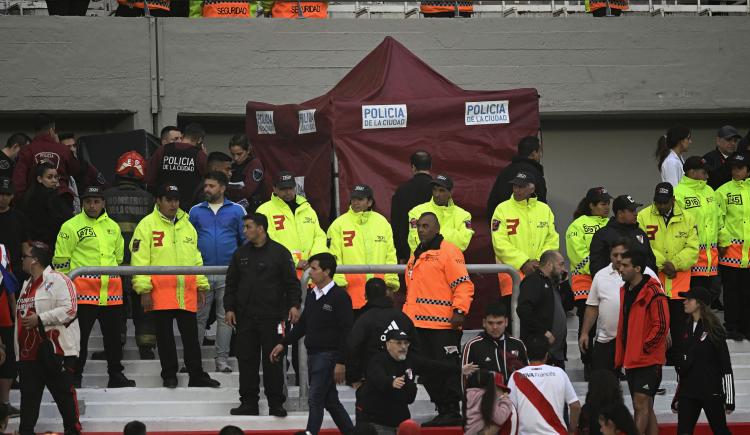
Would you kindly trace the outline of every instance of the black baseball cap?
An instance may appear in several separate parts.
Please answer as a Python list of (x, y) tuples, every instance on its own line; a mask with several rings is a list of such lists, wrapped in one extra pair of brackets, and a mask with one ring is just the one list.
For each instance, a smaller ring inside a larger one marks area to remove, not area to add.
[(691, 156), (686, 159), (683, 165), (683, 171), (686, 172), (690, 170), (701, 169), (708, 170), (707, 161), (700, 156)]
[(350, 195), (351, 198), (364, 199), (369, 199), (374, 197), (373, 191), (370, 186), (363, 184), (358, 184), (354, 186), (354, 187)]
[(90, 186), (88, 187), (87, 187), (83, 194), (80, 195), (80, 199), (84, 199), (90, 197), (97, 197), (102, 198), (104, 197), (103, 193), (103, 189), (99, 186)]
[(636, 202), (630, 195), (620, 195), (613, 200), (612, 207), (613, 213), (617, 214), (616, 213), (621, 210), (629, 210), (636, 211), (638, 207), (644, 205)]
[(680, 294), (678, 295), (687, 299), (695, 299), (701, 302), (705, 305), (710, 305), (712, 298), (710, 292), (706, 288), (702, 287), (692, 287), (687, 291), (678, 293)]
[(661, 203), (666, 203), (673, 198), (674, 192), (673, 186), (668, 182), (662, 182), (657, 184), (655, 189), (654, 196), (654, 202)]
[(591, 204), (595, 204), (599, 202), (608, 202), (612, 197), (605, 188), (600, 186), (601, 187), (595, 187), (588, 190), (586, 196), (586, 201)]
[(11, 179), (9, 178), (4, 177), (0, 178), (0, 193), (11, 194), (15, 193), (14, 192), (14, 187)]
[(452, 190), (454, 186), (453, 180), (448, 176), (447, 175), (439, 174), (441, 175), (437, 175), (431, 182), (431, 185), (435, 185), (446, 188), (448, 190)]
[(738, 138), (742, 138), (742, 136), (735, 127), (729, 125), (725, 125), (720, 128), (717, 133), (717, 137), (725, 139)]
[(385, 336), (386, 336), (386, 341), (393, 340), (405, 340), (409, 341), (410, 340), (409, 336), (405, 331), (398, 329), (392, 329), (387, 332)]
[(287, 188), (296, 187), (296, 183), (294, 175), (288, 171), (279, 171), (275, 184), (276, 187), (281, 188)]
[(535, 179), (533, 175), (525, 171), (521, 171), (516, 174), (514, 178), (509, 181), (510, 184), (521, 186), (525, 186), (529, 184), (535, 183)]
[(160, 198), (165, 197), (171, 199), (180, 199), (180, 194), (179, 189), (176, 185), (172, 184), (163, 184), (159, 189), (156, 196)]
[(726, 160), (730, 166), (745, 166), (750, 168), (750, 160), (747, 154), (743, 153), (735, 153)]

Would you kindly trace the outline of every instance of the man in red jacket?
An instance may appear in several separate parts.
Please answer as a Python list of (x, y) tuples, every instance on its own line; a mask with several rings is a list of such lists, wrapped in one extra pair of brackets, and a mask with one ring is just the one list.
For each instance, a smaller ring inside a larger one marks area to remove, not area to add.
[(618, 269), (625, 283), (620, 290), (621, 305), (616, 343), (615, 368), (624, 367), (633, 403), (635, 421), (640, 434), (658, 435), (658, 427), (653, 408), (655, 396), (661, 382), (662, 368), (666, 361), (666, 354), (669, 320), (668, 300), (658, 280), (642, 273), (646, 268), (646, 257), (641, 251), (630, 250), (624, 253)]
[(19, 153), (18, 158), (13, 174), (13, 183), (16, 189), (16, 202), (26, 192), (33, 181), (34, 172), (37, 165), (43, 161), (49, 161), (56, 169), (60, 180), (58, 189), (60, 193), (72, 193), (69, 186), (69, 176), (80, 173), (80, 164), (67, 146), (60, 144), (55, 129), (55, 123), (53, 119), (45, 115), (40, 114), (34, 119), (35, 136), (31, 143), (23, 148)]

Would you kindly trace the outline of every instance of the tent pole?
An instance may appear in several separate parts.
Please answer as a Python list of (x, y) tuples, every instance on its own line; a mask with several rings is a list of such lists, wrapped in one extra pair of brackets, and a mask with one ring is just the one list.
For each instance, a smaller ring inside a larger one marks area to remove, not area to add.
[(341, 215), (340, 204), (339, 174), (339, 167), (337, 155), (335, 149), (332, 150), (333, 158), (333, 166), (334, 174), (333, 172), (334, 190), (335, 212), (337, 217)]

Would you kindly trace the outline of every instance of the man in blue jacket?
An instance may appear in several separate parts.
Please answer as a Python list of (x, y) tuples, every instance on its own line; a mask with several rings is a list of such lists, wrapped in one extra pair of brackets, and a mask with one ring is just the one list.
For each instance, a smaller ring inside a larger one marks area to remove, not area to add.
[[(192, 207), (189, 212), (189, 220), (196, 229), (198, 236), (198, 245), (205, 266), (228, 266), (235, 250), (244, 243), (243, 218), (246, 213), (243, 207), (225, 198), (225, 193), (228, 182), (226, 174), (216, 171), (210, 173), (205, 177), (203, 190), (206, 200)], [(232, 369), (228, 362), (232, 329), (225, 321), (225, 313), (223, 301), (225, 290), (225, 275), (208, 275), (210, 290), (206, 295), (205, 304), (199, 308), (197, 317), (199, 336), (201, 342), (205, 334), (206, 326), (212, 305), (215, 300), (217, 329), (216, 342), (216, 372), (230, 373)]]

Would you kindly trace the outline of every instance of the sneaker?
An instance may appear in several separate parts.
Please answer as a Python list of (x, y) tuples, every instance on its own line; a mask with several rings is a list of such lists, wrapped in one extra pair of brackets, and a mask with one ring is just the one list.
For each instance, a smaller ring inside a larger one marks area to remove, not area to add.
[(458, 426), (462, 426), (462, 417), (460, 414), (453, 412), (446, 413), (440, 414), (431, 420), (422, 424), (422, 427), (435, 427)]
[(230, 409), (230, 415), (238, 415), (259, 416), (259, 409), (257, 404), (243, 403), (238, 407)]
[(107, 360), (105, 351), (96, 351), (91, 353), (91, 360)]
[(137, 383), (133, 380), (129, 379), (122, 373), (118, 373), (113, 375), (110, 375), (108, 383), (106, 388), (116, 388), (135, 387)]
[(199, 387), (218, 388), (221, 386), (220, 382), (209, 377), (205, 372), (204, 374), (197, 377), (191, 377), (188, 384), (188, 387)]
[(286, 417), (288, 414), (284, 407), (282, 406), (273, 406), (269, 408), (269, 414), (270, 416), (281, 417)]
[(20, 409), (17, 408), (10, 404), (6, 404), (6, 408), (8, 413), (8, 417), (11, 418), (15, 418), (20, 416)]
[(152, 347), (148, 346), (139, 346), (139, 355), (141, 360), (154, 360), (155, 358), (155, 354)]
[(202, 346), (211, 346), (215, 345), (215, 339), (210, 338), (205, 336), (202, 342)]
[(216, 359), (216, 372), (225, 373), (232, 373), (232, 368), (229, 364), (225, 359)]
[(163, 386), (167, 388), (173, 389), (177, 387), (178, 385), (178, 381), (176, 377), (172, 377), (174, 378), (167, 378), (163, 380)]
[(746, 337), (741, 333), (737, 331), (727, 331), (727, 338), (739, 342), (743, 341)]

